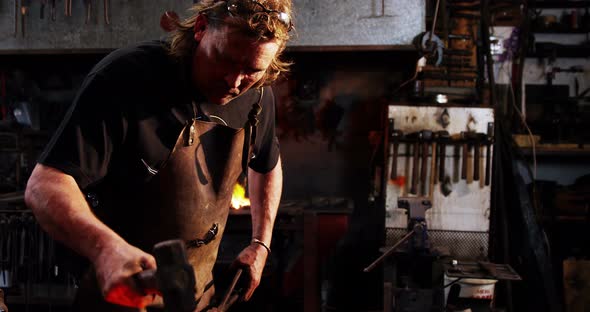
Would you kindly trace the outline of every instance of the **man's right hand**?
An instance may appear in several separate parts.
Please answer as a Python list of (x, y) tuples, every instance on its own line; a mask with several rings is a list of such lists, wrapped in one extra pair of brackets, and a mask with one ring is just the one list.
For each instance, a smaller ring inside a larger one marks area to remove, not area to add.
[(123, 241), (119, 241), (103, 248), (94, 261), (98, 284), (106, 301), (111, 303), (129, 307), (142, 308), (152, 303), (157, 292), (155, 289), (139, 289), (132, 276), (135, 274), (144, 270), (156, 268), (156, 262), (153, 256)]

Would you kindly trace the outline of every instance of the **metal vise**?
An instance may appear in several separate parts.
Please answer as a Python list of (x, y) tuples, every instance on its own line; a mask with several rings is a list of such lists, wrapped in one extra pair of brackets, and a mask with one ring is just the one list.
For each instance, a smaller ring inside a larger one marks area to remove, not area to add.
[[(423, 197), (398, 197), (398, 207), (408, 209), (408, 233), (403, 237), (394, 245), (388, 249), (377, 259), (363, 270), (365, 272), (369, 272), (399, 249), (404, 249), (404, 246), (408, 246), (405, 251), (417, 251), (425, 253), (429, 252), (430, 245), (428, 240), (427, 225), (426, 227), (425, 214), (426, 210), (432, 207), (430, 199)], [(406, 245), (409, 240), (412, 241)]]
[(430, 247), (425, 216), (425, 212), (433, 206), (429, 198), (423, 197), (400, 197), (398, 200), (398, 207), (403, 208), (408, 210), (408, 233), (414, 233), (410, 244), (408, 244), (408, 249), (414, 251), (428, 251)]

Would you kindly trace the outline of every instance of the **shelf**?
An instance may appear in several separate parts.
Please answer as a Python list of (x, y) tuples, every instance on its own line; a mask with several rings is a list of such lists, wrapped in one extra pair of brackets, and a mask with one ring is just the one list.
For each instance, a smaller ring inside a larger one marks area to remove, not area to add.
[(558, 1), (555, 0), (551, 1), (536, 1), (532, 2), (529, 6), (531, 8), (545, 8), (549, 9), (554, 8), (554, 9), (565, 8), (586, 8), (590, 7), (590, 1)]
[(546, 57), (553, 56), (557, 57), (574, 58), (586, 58), (590, 57), (590, 45), (564, 45), (552, 43), (535, 43), (535, 51), (530, 51), (527, 53), (527, 57)]
[[(580, 148), (569, 148), (541, 145), (536, 147), (535, 152), (536, 152), (536, 156), (541, 157), (545, 156), (548, 157), (552, 156), (559, 157), (586, 157), (590, 156), (590, 147)], [(531, 147), (521, 147), (521, 150), (525, 156), (532, 156), (533, 151)]]
[(557, 216), (553, 217), (549, 216), (544, 216), (543, 219), (544, 222), (560, 222), (564, 223), (569, 222), (575, 223), (582, 222), (588, 222), (590, 221), (590, 217), (582, 216)]
[(590, 30), (588, 29), (565, 30), (557, 29), (532, 29), (531, 32), (537, 34), (570, 34), (574, 35), (579, 34), (586, 34), (590, 33)]

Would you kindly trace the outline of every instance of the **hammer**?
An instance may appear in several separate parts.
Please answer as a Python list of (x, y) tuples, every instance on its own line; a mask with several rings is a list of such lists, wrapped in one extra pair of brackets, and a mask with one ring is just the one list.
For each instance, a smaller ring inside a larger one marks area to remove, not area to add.
[(469, 132), (461, 132), (460, 137), (461, 135), (462, 145), (462, 157), (461, 175), (461, 179), (467, 180), (467, 170), (468, 162), (469, 142), (470, 138), (469, 136)]
[[(433, 132), (429, 130), (421, 130), (422, 135), (421, 138), (422, 148), (421, 157), (422, 157), (421, 161), (420, 180), (420, 195), (424, 196), (426, 193), (427, 180), (428, 162), (428, 157), (429, 145), (433, 138)], [(433, 152), (434, 154), (434, 147)]]
[(392, 162), (391, 169), (390, 178), (394, 180), (397, 179), (397, 162), (399, 145), (400, 141), (403, 137), (403, 132), (400, 130), (391, 130), (390, 137), (393, 144), (393, 149)]
[(444, 181), (445, 173), (445, 169), (446, 149), (446, 145), (450, 140), (450, 135), (448, 131), (439, 131), (435, 134), (437, 134), (439, 146), (440, 147), (439, 152), (439, 174), (438, 181), (442, 182)]
[(143, 271), (134, 275), (133, 278), (139, 289), (156, 289), (161, 292), (164, 302), (166, 312), (191, 312), (195, 310), (196, 306), (195, 296), (196, 292), (196, 281), (193, 267), (188, 263), (184, 242), (180, 240), (168, 240), (156, 244), (153, 249), (153, 254), (157, 263), (157, 270), (152, 269)]
[(466, 132), (460, 132), (460, 141), (462, 141), (462, 157), (461, 178), (467, 181), (467, 172), (469, 151), (472, 145), (474, 146), (474, 154), (473, 158), (474, 164), (473, 180), (479, 180), (479, 169), (480, 145), (479, 143), (480, 137), (479, 133), (470, 131)]
[(410, 193), (413, 194), (417, 194), (418, 179), (419, 169), (420, 151), (420, 147), (422, 142), (422, 137), (423, 133), (420, 131), (414, 132), (405, 136), (413, 145), (413, 149), (412, 172), (412, 177)]
[(481, 149), (481, 145), (486, 142), (487, 138), (487, 135), (482, 133), (477, 133), (475, 134), (474, 145), (474, 165), (473, 180), (478, 181), (480, 177), (480, 167)]

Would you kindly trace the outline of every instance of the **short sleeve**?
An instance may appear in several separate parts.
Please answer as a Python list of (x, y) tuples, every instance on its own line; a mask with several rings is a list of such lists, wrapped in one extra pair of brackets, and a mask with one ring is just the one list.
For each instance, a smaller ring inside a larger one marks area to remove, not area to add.
[(124, 121), (121, 107), (121, 100), (116, 99), (117, 89), (114, 82), (110, 82), (98, 74), (91, 74), (86, 78), (73, 103), (67, 112), (62, 122), (39, 159), (39, 163), (58, 169), (73, 177), (82, 189), (91, 184), (103, 178), (106, 174), (116, 146), (121, 144), (124, 136)]
[(259, 173), (268, 173), (276, 166), (280, 153), (279, 143), (276, 136), (275, 121), (275, 98), (271, 87), (265, 87), (262, 108), (262, 117), (260, 118), (260, 122), (257, 128), (257, 132), (256, 143), (254, 153), (254, 157), (249, 164), (250, 168)]

